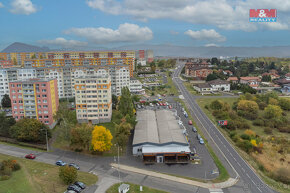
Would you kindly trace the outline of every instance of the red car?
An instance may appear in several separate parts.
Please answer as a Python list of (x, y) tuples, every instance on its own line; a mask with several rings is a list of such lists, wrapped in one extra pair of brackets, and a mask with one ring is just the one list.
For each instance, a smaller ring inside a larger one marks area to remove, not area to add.
[(172, 106), (170, 105), (167, 107), (170, 109), (172, 109)]
[(37, 157), (33, 154), (29, 154), (25, 156), (25, 158), (30, 159), (35, 159)]
[(192, 121), (190, 119), (188, 122), (189, 125), (192, 125)]

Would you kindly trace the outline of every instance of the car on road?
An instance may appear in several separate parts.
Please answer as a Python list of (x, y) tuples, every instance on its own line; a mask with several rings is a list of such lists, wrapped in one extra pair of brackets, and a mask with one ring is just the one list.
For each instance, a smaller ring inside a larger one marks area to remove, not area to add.
[(70, 184), (72, 185), (68, 186), (67, 190), (72, 190), (78, 193), (80, 193), (82, 190), (80, 187), (74, 184)]
[(70, 165), (68, 166), (73, 167), (78, 170), (81, 168), (77, 165), (78, 164), (73, 163), (68, 164)]
[(193, 132), (197, 132), (197, 130), (193, 125), (192, 130)]
[(77, 182), (74, 183), (74, 184), (82, 189), (85, 189), (86, 187), (86, 185), (82, 182), (77, 181)]
[(35, 159), (37, 157), (33, 154), (28, 154), (24, 157), (27, 159)]
[(183, 125), (183, 122), (179, 120), (178, 123), (179, 125)]
[(71, 190), (67, 190), (63, 193), (78, 193), (75, 191)]
[(190, 119), (188, 122), (189, 125), (192, 125), (192, 121)]
[(187, 119), (188, 118), (188, 114), (186, 113), (184, 113), (184, 115)]
[(55, 164), (59, 166), (64, 166), (68, 164), (62, 161), (63, 160), (58, 160)]
[(197, 135), (197, 139), (200, 140), (201, 137), (198, 133)]
[(203, 138), (200, 138), (199, 141), (200, 144), (204, 144), (204, 142)]

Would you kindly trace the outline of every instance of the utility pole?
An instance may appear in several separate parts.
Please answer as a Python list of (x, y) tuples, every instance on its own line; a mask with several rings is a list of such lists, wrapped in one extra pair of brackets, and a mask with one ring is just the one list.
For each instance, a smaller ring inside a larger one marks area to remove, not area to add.
[(119, 144), (118, 146), (118, 169), (119, 181), (121, 182), (120, 178), (120, 174), (119, 161)]

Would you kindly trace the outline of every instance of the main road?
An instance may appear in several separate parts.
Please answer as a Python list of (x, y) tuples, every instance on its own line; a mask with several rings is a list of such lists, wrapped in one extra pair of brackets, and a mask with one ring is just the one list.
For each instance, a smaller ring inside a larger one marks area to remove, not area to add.
[(179, 65), (173, 74), (173, 81), (181, 93), (184, 97), (188, 105), (192, 115), (201, 130), (202, 130), (208, 141), (223, 164), (227, 169), (231, 176), (235, 178), (239, 178), (242, 183), (243, 188), (246, 192), (261, 193), (271, 193), (275, 192), (267, 185), (263, 181), (256, 173), (248, 163), (242, 158), (231, 144), (223, 135), (215, 125), (211, 121), (201, 109), (195, 101), (195, 97), (190, 94), (183, 84), (182, 80), (179, 77), (181, 71), (184, 66), (184, 63), (177, 63)]

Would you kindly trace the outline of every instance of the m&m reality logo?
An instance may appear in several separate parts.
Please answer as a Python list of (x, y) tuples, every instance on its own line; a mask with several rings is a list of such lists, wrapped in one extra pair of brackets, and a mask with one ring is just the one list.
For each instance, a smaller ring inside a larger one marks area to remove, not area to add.
[(277, 20), (277, 10), (275, 9), (250, 9), (249, 16), (249, 21), (252, 22), (276, 22)]

